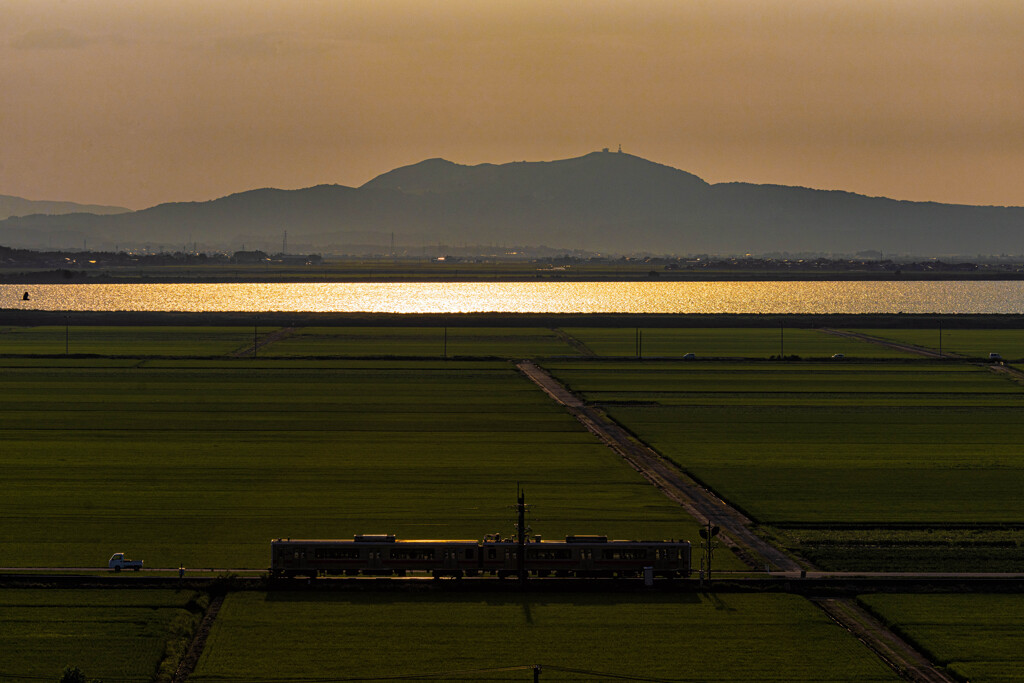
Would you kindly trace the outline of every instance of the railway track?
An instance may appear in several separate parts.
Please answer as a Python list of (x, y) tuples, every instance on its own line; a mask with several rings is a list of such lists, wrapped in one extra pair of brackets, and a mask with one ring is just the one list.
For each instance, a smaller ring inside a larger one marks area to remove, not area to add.
[(203, 590), (222, 587), (228, 590), (322, 589), (327, 590), (405, 590), (430, 589), (507, 592), (511, 591), (550, 592), (707, 592), (777, 592), (798, 594), (814, 598), (851, 597), (868, 592), (930, 593), (953, 592), (1024, 592), (1024, 573), (777, 572), (760, 574), (733, 572), (717, 572), (713, 581), (696, 577), (669, 579), (657, 577), (649, 587), (642, 578), (588, 578), (530, 577), (525, 584), (514, 578), (477, 577), (433, 579), (429, 574), (400, 577), (332, 577), (315, 579), (279, 579), (271, 582), (263, 574), (248, 570), (248, 575), (190, 576), (179, 579), (169, 571), (144, 570), (138, 575), (56, 572), (50, 569), (29, 570), (23, 569), (16, 573), (0, 568), (0, 588), (43, 586), (70, 588), (162, 588), (183, 586)]

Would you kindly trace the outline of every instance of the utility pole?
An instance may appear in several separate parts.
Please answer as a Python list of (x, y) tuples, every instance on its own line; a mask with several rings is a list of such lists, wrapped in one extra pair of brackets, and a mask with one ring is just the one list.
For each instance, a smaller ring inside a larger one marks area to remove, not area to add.
[(720, 527), (716, 525), (709, 519), (706, 526), (699, 529), (699, 535), (703, 539), (701, 546), (704, 551), (704, 557), (701, 562), (702, 566), (706, 569), (706, 575), (710, 585), (712, 566), (712, 560), (714, 549), (718, 546), (718, 542), (712, 539), (720, 533)]
[[(517, 567), (520, 581), (525, 583), (527, 579), (527, 574), (525, 566), (526, 540), (526, 532), (525, 515), (526, 509), (524, 492), (521, 489), (517, 491), (517, 540), (518, 544)], [(535, 677), (538, 675), (535, 670)]]
[(257, 349), (258, 331), (259, 317), (257, 316), (254, 323), (253, 342), (253, 355), (254, 360), (257, 356)]
[(69, 312), (65, 314), (65, 333), (65, 356), (69, 356), (69, 334), (70, 316)]
[(785, 358), (784, 349), (784, 323), (780, 323), (780, 360)]

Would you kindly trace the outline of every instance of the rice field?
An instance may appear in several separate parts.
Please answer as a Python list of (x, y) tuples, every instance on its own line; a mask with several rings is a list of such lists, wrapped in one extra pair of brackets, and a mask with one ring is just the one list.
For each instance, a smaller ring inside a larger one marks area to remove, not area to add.
[(192, 680), (199, 682), (408, 677), (460, 681), (527, 681), (533, 678), (532, 666), (541, 665), (541, 681), (611, 680), (617, 677), (695, 681), (887, 681), (899, 679), (865, 646), (802, 598), (786, 595), (691, 594), (668, 597), (662, 595), (449, 593), (382, 592), (353, 594), (292, 592), (276, 593), (234, 593), (226, 599)]
[(294, 333), (261, 349), (261, 354), (282, 357), (401, 357), (447, 358), (466, 357), (530, 358), (541, 356), (575, 356), (579, 353), (551, 329), (516, 327), (453, 327), (316, 327), (300, 328)]
[[(120, 327), (83, 326), (75, 325), (71, 317), (68, 326), (0, 327), (0, 355), (69, 355), (86, 354), (105, 356), (221, 356), (253, 345), (254, 327), (146, 326)], [(261, 336), (277, 328), (263, 327)]]
[(937, 351), (941, 349), (944, 354), (954, 354), (971, 358), (988, 359), (990, 353), (997, 353), (1004, 359), (1014, 361), (1024, 360), (1024, 330), (1016, 329), (936, 329), (857, 329), (853, 331), (884, 339), (916, 345)]
[[(695, 523), (507, 363), (425, 361), (150, 360), (127, 367), (100, 367), (91, 359), (51, 359), (42, 367), (4, 361), (0, 381), (0, 429), (4, 435), (3, 464), (8, 493), (0, 503), (0, 556), (5, 566), (104, 566), (111, 552), (124, 551), (154, 567), (267, 568), (271, 538), (346, 538), (358, 533), (391, 533), (403, 538), (481, 538), (489, 532), (511, 533), (517, 484), (526, 491), (532, 532), (552, 539), (575, 533), (597, 533), (619, 538), (697, 538)], [(723, 553), (723, 569), (739, 561)]]
[(771, 327), (740, 328), (608, 328), (568, 327), (563, 331), (586, 346), (598, 357), (680, 358), (692, 352), (697, 359), (714, 358), (751, 358), (764, 359), (781, 356), (798, 356), (802, 358), (830, 358), (837, 353), (852, 358), (910, 358), (911, 354), (870, 343), (833, 335), (814, 329)]
[(610, 415), (700, 480), (763, 523), (960, 524), (1024, 522), (1024, 508), (1017, 493), (1024, 488), (1024, 458), (1019, 449), (1024, 427), (1017, 417), (1024, 404), (1024, 388), (976, 366), (913, 362), (901, 364), (824, 365), (783, 363), (750, 365), (553, 363), (547, 366), (571, 387), (605, 407)]
[(6, 680), (58, 680), (65, 666), (78, 667), (89, 680), (124, 681), (152, 681), (163, 666), (173, 672), (173, 666), (191, 638), (206, 599), (191, 591), (157, 590), (138, 590), (0, 589), (0, 677)]
[(1024, 680), (1024, 662), (1020, 649), (1020, 635), (1024, 628), (1024, 596), (1014, 594), (927, 595), (876, 594), (860, 596), (859, 600), (899, 633), (912, 642), (933, 661), (943, 666), (960, 680), (968, 680), (974, 683), (1009, 683)]

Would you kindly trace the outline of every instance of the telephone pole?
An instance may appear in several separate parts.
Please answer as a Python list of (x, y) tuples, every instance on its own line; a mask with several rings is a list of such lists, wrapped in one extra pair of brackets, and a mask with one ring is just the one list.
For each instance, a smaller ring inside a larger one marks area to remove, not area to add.
[(527, 581), (527, 575), (525, 563), (526, 545), (526, 532), (525, 515), (526, 509), (524, 492), (521, 489), (517, 491), (517, 539), (518, 545), (517, 566), (519, 578), (521, 582)]
[(709, 518), (706, 525), (699, 530), (699, 535), (703, 539), (701, 546), (704, 551), (704, 556), (701, 561), (702, 566), (706, 571), (706, 575), (710, 585), (712, 566), (712, 560), (714, 549), (718, 546), (718, 542), (713, 539), (720, 533), (720, 526), (714, 525)]

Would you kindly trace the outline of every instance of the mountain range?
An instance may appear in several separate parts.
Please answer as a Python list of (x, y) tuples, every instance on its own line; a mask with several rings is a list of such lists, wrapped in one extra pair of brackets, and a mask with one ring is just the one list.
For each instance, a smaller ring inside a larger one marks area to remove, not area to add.
[(123, 207), (96, 205), (88, 205), (71, 202), (44, 201), (30, 200), (14, 196), (0, 195), (0, 219), (4, 219), (14, 216), (23, 216), (35, 214), (60, 215), (74, 213), (87, 213), (105, 215), (130, 212), (131, 210)]
[(177, 248), (282, 250), (285, 232), (290, 250), (353, 253), (409, 252), (426, 247), (527, 246), (617, 254), (731, 254), (804, 253), (849, 254), (865, 251), (926, 256), (1024, 253), (1024, 208), (971, 206), (897, 200), (798, 187), (736, 183), (709, 184), (696, 175), (621, 152), (601, 151), (566, 160), (465, 166), (436, 158), (386, 172), (358, 188), (327, 184), (298, 190), (258, 189), (203, 202), (161, 204), (145, 210), (109, 215), (94, 213), (19, 216), (0, 221), (0, 244), (26, 248), (80, 247), (86, 241), (90, 248)]

